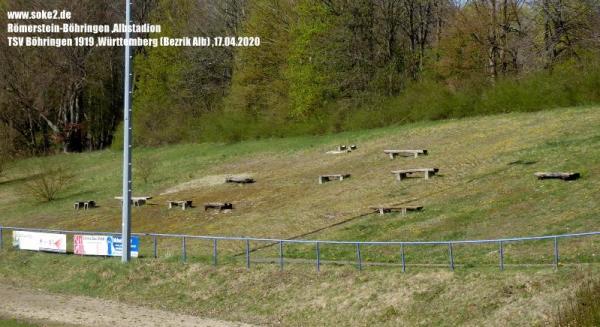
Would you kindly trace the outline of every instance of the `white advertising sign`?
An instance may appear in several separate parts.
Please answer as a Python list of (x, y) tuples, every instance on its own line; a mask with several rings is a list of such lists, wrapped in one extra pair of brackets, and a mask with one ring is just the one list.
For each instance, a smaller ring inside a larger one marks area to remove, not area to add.
[(13, 246), (17, 247), (21, 250), (42, 251), (62, 253), (66, 253), (66, 234), (43, 233), (22, 231), (13, 231)]

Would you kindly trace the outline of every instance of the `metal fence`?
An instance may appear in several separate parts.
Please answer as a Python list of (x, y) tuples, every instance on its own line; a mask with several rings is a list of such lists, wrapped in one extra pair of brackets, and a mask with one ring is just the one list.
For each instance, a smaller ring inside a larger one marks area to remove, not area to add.
[[(558, 270), (560, 257), (559, 252), (559, 240), (564, 239), (584, 238), (600, 235), (600, 232), (590, 232), (530, 237), (522, 237), (495, 239), (465, 240), (435, 241), (345, 241), (323, 240), (279, 239), (244, 237), (206, 236), (179, 234), (149, 233), (131, 233), (141, 238), (150, 238), (152, 242), (152, 257), (158, 258), (158, 238), (173, 239), (179, 239), (181, 243), (181, 260), (186, 262), (188, 258), (187, 252), (188, 248), (187, 241), (192, 240), (200, 240), (209, 241), (212, 245), (211, 262), (215, 267), (218, 263), (219, 251), (219, 242), (230, 241), (242, 242), (244, 247), (243, 253), (246, 269), (251, 267), (251, 252), (257, 248), (251, 248), (251, 242), (265, 243), (263, 247), (273, 246), (278, 249), (278, 256), (275, 260), (281, 270), (283, 270), (285, 261), (284, 248), (285, 244), (300, 244), (313, 246), (315, 258), (313, 263), (319, 272), (322, 264), (321, 247), (325, 245), (349, 245), (354, 247), (355, 255), (355, 262), (344, 261), (343, 264), (355, 264), (358, 270), (362, 270), (365, 264), (373, 264), (364, 262), (361, 249), (367, 246), (397, 247), (398, 263), (404, 273), (408, 265), (405, 254), (405, 248), (411, 246), (440, 246), (447, 247), (448, 268), (454, 272), (455, 266), (455, 254), (454, 246), (459, 245), (465, 245), (484, 244), (497, 246), (498, 260), (498, 268), (503, 271), (505, 267), (505, 246), (511, 243), (546, 240), (552, 242), (553, 267)], [(120, 233), (47, 229), (12, 227), (0, 226), (0, 250), (3, 246), (3, 231), (24, 231), (50, 233), (58, 233), (70, 235), (91, 235), (120, 236)]]

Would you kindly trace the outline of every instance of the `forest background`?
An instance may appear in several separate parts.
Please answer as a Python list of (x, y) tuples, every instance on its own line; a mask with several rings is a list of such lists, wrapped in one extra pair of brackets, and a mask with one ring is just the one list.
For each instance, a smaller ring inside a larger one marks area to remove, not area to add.
[[(157, 36), (259, 36), (262, 42), (259, 47), (181, 47), (135, 48), (134, 69), (134, 145), (155, 146), (174, 143), (233, 142), (249, 139), (332, 133), (420, 121), (600, 103), (600, 0), (163, 0), (135, 0), (134, 5), (134, 22), (160, 24), (163, 31)], [(0, 41), (0, 157), (5, 158), (121, 147), (123, 47), (16, 48)], [(122, 23), (124, 14), (121, 1), (105, 0), (0, 0), (0, 10), (68, 9), (73, 12), (73, 22), (92, 24)], [(0, 26), (7, 26), (7, 16), (0, 16)], [(6, 40), (6, 31), (2, 28), (1, 37)]]

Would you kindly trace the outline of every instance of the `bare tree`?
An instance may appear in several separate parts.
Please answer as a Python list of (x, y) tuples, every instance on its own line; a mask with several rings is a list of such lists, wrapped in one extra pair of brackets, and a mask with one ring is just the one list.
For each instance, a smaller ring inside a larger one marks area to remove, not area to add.
[(57, 199), (58, 196), (69, 187), (70, 187), (74, 179), (74, 175), (70, 173), (67, 169), (61, 166), (55, 167), (41, 166), (31, 172), (32, 177), (24, 185), (25, 194), (29, 195), (40, 201), (49, 202)]
[(403, 17), (401, 27), (404, 34), (408, 39), (409, 51), (411, 55), (411, 74), (413, 79), (418, 79), (421, 71), (423, 70), (425, 57), (426, 48), (430, 41), (430, 37), (436, 21), (434, 17), (434, 5), (437, 0), (402, 0)]
[(577, 45), (586, 41), (595, 40), (597, 45), (598, 33), (593, 31), (597, 26), (597, 19), (599, 16), (600, 3), (594, 0), (587, 1), (573, 0), (540, 0), (535, 3), (543, 22), (543, 32), (544, 46), (543, 53), (545, 60), (545, 66), (550, 69), (560, 57), (578, 57)]
[[(119, 99), (122, 91), (102, 83), (108, 79), (114, 84), (117, 73), (107, 77), (105, 73), (106, 67), (98, 64), (121, 56), (121, 52), (116, 52), (112, 49), (87, 47), (37, 48), (25, 48), (9, 47), (4, 41), (0, 46), (0, 92), (4, 101), (0, 101), (0, 120), (20, 133), (24, 142), (32, 153), (52, 151), (52, 144), (59, 144), (63, 152), (83, 150), (87, 146), (93, 148), (90, 128), (96, 127), (102, 129), (111, 118), (103, 119), (103, 124), (91, 125), (88, 121), (96, 119), (97, 115), (112, 116), (116, 125), (117, 107), (113, 105), (116, 101), (105, 101), (106, 98)], [(75, 2), (60, 0), (60, 7), (68, 9), (73, 13), (74, 21), (105, 24), (116, 21), (120, 13), (114, 10), (111, 1), (87, 1)], [(37, 0), (26, 1), (12, 0), (5, 5), (9, 8), (47, 9), (48, 2)], [(111, 88), (110, 92), (99, 91), (90, 93), (90, 83), (96, 83), (104, 88)], [(0, 23), (6, 25), (7, 17), (1, 16)], [(103, 139), (96, 142), (102, 144), (109, 143)], [(6, 32), (2, 31), (0, 36), (4, 37)], [(103, 110), (107, 106), (111, 110)]]
[(478, 18), (479, 22), (472, 22), (475, 24), (483, 24), (482, 28), (479, 33), (473, 31), (473, 39), (481, 45), (487, 48), (487, 71), (490, 81), (494, 82), (500, 75), (505, 75), (511, 72), (518, 72), (519, 68), (518, 55), (519, 48), (514, 45), (519, 44), (519, 40), (527, 35), (526, 31), (523, 29), (520, 17), (524, 0), (473, 0), (470, 4), (475, 10), (477, 17), (472, 17), (472, 19)]

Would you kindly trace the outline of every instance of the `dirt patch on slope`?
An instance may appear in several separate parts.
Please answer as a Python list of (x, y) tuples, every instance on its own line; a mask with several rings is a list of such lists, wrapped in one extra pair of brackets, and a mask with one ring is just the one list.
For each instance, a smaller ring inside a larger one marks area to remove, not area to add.
[(198, 189), (220, 185), (226, 183), (226, 178), (230, 177), (241, 178), (239, 179), (252, 177), (251, 174), (237, 174), (233, 175), (211, 175), (185, 182), (167, 189), (159, 195), (166, 195), (180, 192), (190, 190)]

